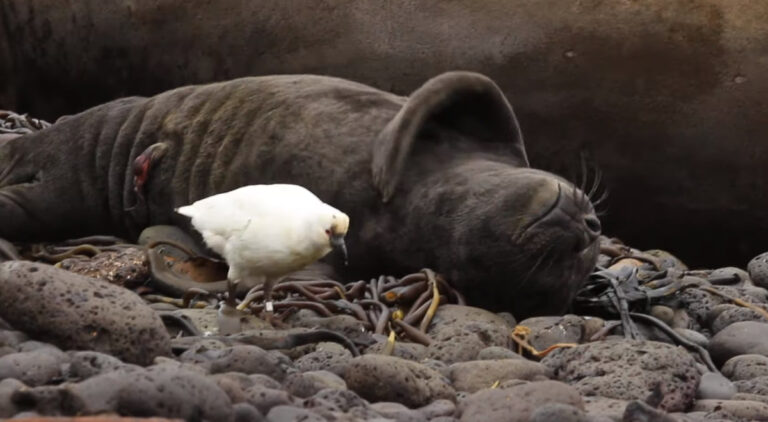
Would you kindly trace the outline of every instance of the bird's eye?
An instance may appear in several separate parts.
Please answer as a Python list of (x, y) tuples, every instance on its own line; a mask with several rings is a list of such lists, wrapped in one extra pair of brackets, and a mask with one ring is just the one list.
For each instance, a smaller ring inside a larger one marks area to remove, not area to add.
[(330, 235), (331, 233), (330, 229), (326, 229), (325, 232), (327, 235)]

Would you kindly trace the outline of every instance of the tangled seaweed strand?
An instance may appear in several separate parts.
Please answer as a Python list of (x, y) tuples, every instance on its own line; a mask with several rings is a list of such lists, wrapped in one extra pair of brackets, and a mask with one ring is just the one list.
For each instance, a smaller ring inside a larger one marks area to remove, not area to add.
[[(634, 321), (650, 324), (658, 328), (678, 344), (698, 354), (706, 366), (713, 372), (718, 372), (706, 349), (684, 338), (662, 321), (648, 314), (651, 306), (665, 303), (687, 289), (696, 289), (725, 299), (736, 305), (748, 308), (768, 319), (768, 311), (761, 307), (727, 294), (710, 285), (728, 284), (738, 282), (738, 276), (709, 277), (709, 271), (689, 271), (663, 265), (656, 257), (634, 251), (629, 248), (619, 246), (614, 248), (601, 248), (601, 252), (610, 257), (609, 268), (599, 266), (579, 293), (575, 301), (576, 307), (600, 315), (619, 315), (621, 322), (612, 324), (593, 336), (593, 340), (605, 335), (617, 326), (622, 326), (625, 336), (640, 339), (644, 338), (637, 329)], [(629, 265), (621, 265), (625, 260), (629, 260)]]
[(4, 110), (0, 110), (0, 134), (17, 134), (22, 135), (32, 133), (46, 128), (51, 126), (51, 123), (45, 121), (40, 119), (32, 118), (25, 114), (21, 115), (11, 111)]

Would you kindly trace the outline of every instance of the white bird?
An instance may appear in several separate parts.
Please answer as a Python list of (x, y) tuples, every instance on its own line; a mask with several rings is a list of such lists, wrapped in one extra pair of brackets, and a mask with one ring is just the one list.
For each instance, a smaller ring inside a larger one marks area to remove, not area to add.
[(347, 254), (344, 238), (350, 222), (346, 214), (323, 202), (303, 186), (287, 184), (250, 185), (199, 200), (190, 205), (179, 207), (174, 211), (191, 218), (191, 224), (200, 234), (208, 247), (223, 257), (229, 266), (228, 280), (235, 283), (245, 280), (263, 283), (265, 308), (270, 321), (272, 313), (271, 295), (273, 286), (284, 276), (320, 259), (334, 249), (341, 250), (346, 262)]

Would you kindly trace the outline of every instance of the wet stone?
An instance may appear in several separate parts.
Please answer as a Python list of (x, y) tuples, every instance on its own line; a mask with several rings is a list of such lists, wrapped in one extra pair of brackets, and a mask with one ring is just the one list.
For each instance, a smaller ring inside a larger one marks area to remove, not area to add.
[(496, 346), (491, 346), (481, 350), (478, 354), (475, 360), (486, 360), (509, 359), (524, 359), (523, 357), (506, 347)]
[(537, 408), (532, 414), (528, 422), (549, 422), (553, 421), (564, 422), (590, 422), (593, 420), (580, 409), (570, 405), (561, 403), (549, 403)]
[(69, 362), (69, 358), (66, 354), (59, 350), (54, 348), (43, 348), (36, 350), (10, 354), (0, 357), (0, 379), (12, 378), (20, 381), (29, 386), (37, 386), (46, 384), (57, 378), (62, 377), (63, 373), (64, 365)]
[(768, 251), (753, 258), (747, 265), (747, 270), (754, 284), (759, 287), (768, 288)]
[(379, 355), (364, 355), (352, 359), (345, 373), (344, 378), (349, 388), (371, 402), (390, 401), (401, 403), (409, 407), (421, 407), (437, 399), (452, 399), (455, 393), (453, 388), (441, 374), (421, 364), (395, 357)]
[(768, 356), (752, 354), (746, 354), (733, 357), (726, 362), (721, 369), (723, 375), (734, 381), (747, 380), (762, 376), (768, 376)]
[(68, 377), (82, 380), (98, 375), (114, 371), (120, 369), (138, 369), (138, 366), (127, 364), (112, 356), (102, 353), (90, 351), (78, 351), (74, 352), (70, 352), (70, 361)]
[(585, 408), (588, 414), (606, 417), (612, 420), (620, 421), (622, 418), (626, 407), (630, 401), (626, 400), (616, 399), (599, 396), (584, 396), (583, 399)]
[(455, 363), (449, 367), (449, 377), (455, 389), (461, 391), (474, 392), (486, 388), (490, 388), (494, 383), (506, 381), (512, 379), (522, 380), (547, 379), (552, 376), (552, 370), (546, 366), (539, 363), (521, 359), (507, 359), (503, 360), (486, 360)]
[(626, 400), (643, 400), (653, 393), (661, 396), (660, 409), (668, 411), (678, 411), (686, 409), (693, 402), (700, 378), (695, 361), (685, 349), (658, 342), (624, 340), (626, 341), (605, 341), (581, 345), (573, 348), (557, 349), (542, 360), (542, 363), (553, 369), (556, 378), (573, 385), (584, 395), (593, 395)]
[(349, 363), (353, 356), (350, 351), (337, 343), (323, 342), (317, 344), (314, 351), (299, 358), (294, 361), (294, 365), (298, 370), (303, 372), (321, 370), (327, 370), (340, 376), (343, 376)]
[(585, 319), (575, 315), (565, 315), (561, 317), (552, 317), (548, 316), (528, 318), (520, 322), (519, 325), (527, 327), (532, 330), (529, 338), (529, 342), (536, 350), (543, 350), (557, 343), (580, 343), (582, 339)]
[(223, 373), (211, 375), (209, 378), (213, 380), (227, 395), (230, 399), (232, 403), (241, 403), (247, 400), (245, 393), (244, 391), (256, 384), (248, 375), (241, 373), (230, 372), (226, 373)]
[(0, 281), (5, 285), (0, 291), (0, 316), (16, 328), (35, 338), (53, 343), (65, 350), (91, 350), (113, 355), (126, 362), (145, 365), (151, 363), (155, 356), (170, 355), (170, 339), (160, 318), (133, 292), (100, 280), (78, 275), (47, 265), (21, 261), (8, 261), (0, 265)]
[(758, 395), (768, 396), (768, 376), (760, 376), (762, 377), (757, 377), (747, 380), (735, 381), (734, 384), (736, 389), (741, 393), (757, 394)]
[(732, 382), (722, 375), (714, 372), (709, 372), (702, 375), (697, 394), (697, 399), (717, 399), (728, 400), (732, 398), (737, 391), (737, 389), (733, 382)]
[(321, 422), (325, 422), (328, 420), (321, 416), (307, 409), (299, 407), (287, 405), (280, 405), (272, 408), (267, 415), (267, 421), (282, 421)]
[(11, 399), (14, 393), (19, 390), (26, 387), (25, 384), (14, 378), (6, 378), (1, 380), (0, 381), (0, 418), (9, 418), (20, 411)]
[(180, 357), (182, 361), (199, 364), (207, 368), (211, 373), (240, 372), (247, 374), (257, 373), (267, 375), (276, 380), (280, 381), (285, 377), (287, 368), (278, 356), (273, 353), (264, 350), (256, 346), (246, 345), (237, 345), (224, 349), (199, 351), (191, 349), (183, 353)]
[(711, 338), (708, 350), (713, 360), (718, 364), (722, 364), (729, 359), (735, 356), (749, 354), (756, 354), (768, 356), (768, 323), (746, 321), (732, 324), (722, 330)]
[(675, 418), (663, 411), (650, 406), (644, 402), (636, 400), (629, 403), (628, 404), (625, 409), (622, 420), (624, 422), (642, 422), (646, 421), (663, 422), (678, 422)]
[[(396, 342), (392, 352), (392, 356), (414, 361), (419, 361), (425, 358), (427, 347), (421, 344), (415, 343)], [(382, 354), (382, 351), (387, 347), (386, 339), (383, 340), (372, 345), (366, 349), (365, 354)]]
[(79, 383), (66, 383), (59, 386), (47, 386), (18, 391), (13, 399), (22, 403), (33, 404), (33, 408), (26, 410), (35, 410), (43, 414), (84, 415), (91, 415), (115, 412), (127, 416), (143, 416), (147, 415), (192, 420), (229, 420), (232, 413), (231, 402), (224, 392), (211, 380), (197, 372), (188, 371), (182, 367), (171, 368), (169, 364), (131, 371), (121, 370), (95, 376)]
[(302, 398), (307, 398), (326, 388), (340, 389), (342, 390), (347, 388), (346, 383), (341, 377), (328, 371), (310, 371), (302, 373), (293, 373), (287, 376), (283, 383), (284, 388), (294, 396)]
[(365, 407), (369, 404), (356, 393), (350, 390), (328, 389), (324, 389), (309, 398), (304, 400), (303, 404), (305, 408), (316, 408), (336, 411), (344, 413), (353, 408), (360, 407)]
[(735, 418), (741, 418), (752, 421), (768, 421), (768, 404), (752, 401), (730, 400), (697, 400), (691, 410), (696, 411), (703, 411), (707, 412), (720, 411)]
[(581, 410), (585, 409), (582, 400), (578, 392), (572, 387), (558, 381), (542, 381), (522, 384), (508, 389), (487, 389), (481, 390), (467, 397), (459, 402), (458, 409), (461, 421), (484, 421), (527, 422), (536, 409), (546, 404), (553, 403), (563, 403)]
[(251, 405), (247, 403), (237, 403), (233, 405), (232, 409), (233, 417), (233, 422), (259, 422), (266, 421), (264, 415)]
[(512, 328), (505, 319), (494, 313), (479, 308), (457, 305), (444, 305), (439, 307), (427, 331), (434, 341), (427, 349), (427, 358), (440, 360), (447, 363), (453, 363), (474, 360), (480, 351), (486, 347), (495, 346), (508, 347)]
[(10, 330), (0, 330), (0, 346), (3, 346), (15, 349), (19, 345), (29, 339), (27, 335), (20, 331)]
[(255, 385), (244, 391), (247, 402), (253, 406), (263, 414), (267, 414), (274, 406), (293, 404), (293, 398), (289, 393), (280, 389), (272, 389), (257, 385)]
[(723, 309), (714, 320), (711, 325), (711, 330), (714, 335), (735, 322), (749, 321), (768, 322), (768, 320), (760, 313), (752, 309), (744, 307), (732, 305), (726, 305), (728, 309)]
[(423, 415), (427, 418), (431, 420), (437, 417), (446, 416), (453, 416), (456, 411), (456, 407), (455, 403), (449, 400), (445, 399), (434, 400), (432, 403), (417, 409)]
[(385, 418), (391, 419), (400, 422), (426, 422), (427, 418), (421, 413), (415, 410), (410, 409), (402, 404), (394, 402), (378, 402), (370, 405), (370, 408), (377, 413)]

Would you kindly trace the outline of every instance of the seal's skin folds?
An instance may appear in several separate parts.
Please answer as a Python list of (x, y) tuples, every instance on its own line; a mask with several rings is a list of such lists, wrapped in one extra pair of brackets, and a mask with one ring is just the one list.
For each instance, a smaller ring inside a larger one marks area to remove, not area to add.
[[(558, 176), (529, 167), (518, 123), (506, 98), (490, 79), (472, 72), (451, 72), (434, 77), (406, 98), (343, 79), (306, 75), (290, 75), (244, 78), (215, 84), (183, 87), (149, 98), (133, 97), (117, 100), (66, 118), (42, 131), (3, 142), (0, 151), (0, 237), (17, 240), (62, 238), (97, 233), (112, 233), (133, 238), (149, 225), (170, 223), (188, 227), (188, 220), (172, 211), (177, 207), (217, 193), (252, 184), (289, 183), (304, 186), (325, 202), (349, 214), (352, 227), (347, 237), (350, 266), (337, 265), (349, 278), (433, 268), (464, 289), (473, 303), (497, 309), (515, 309), (515, 315), (562, 312), (595, 263), (600, 226), (591, 204), (582, 192)], [(141, 192), (137, 192), (134, 162), (146, 151), (158, 152), (141, 178)]]
[(768, 60), (768, 2), (749, 0), (646, 0), (640, 1), (530, 0), (359, 0), (352, 2), (336, 0), (225, 0), (101, 1), (4, 0), (0, 5), (0, 107), (52, 120), (122, 96), (155, 94), (184, 85), (271, 74), (312, 73), (347, 78), (404, 96), (444, 70), (478, 70), (496, 81), (514, 105), (528, 142), (528, 153), (533, 166), (575, 179), (581, 150), (588, 152), (603, 172), (605, 185), (610, 191), (607, 215), (603, 218), (606, 232), (636, 247), (669, 249), (691, 266), (741, 265), (765, 249), (768, 227), (764, 212), (768, 205)]

